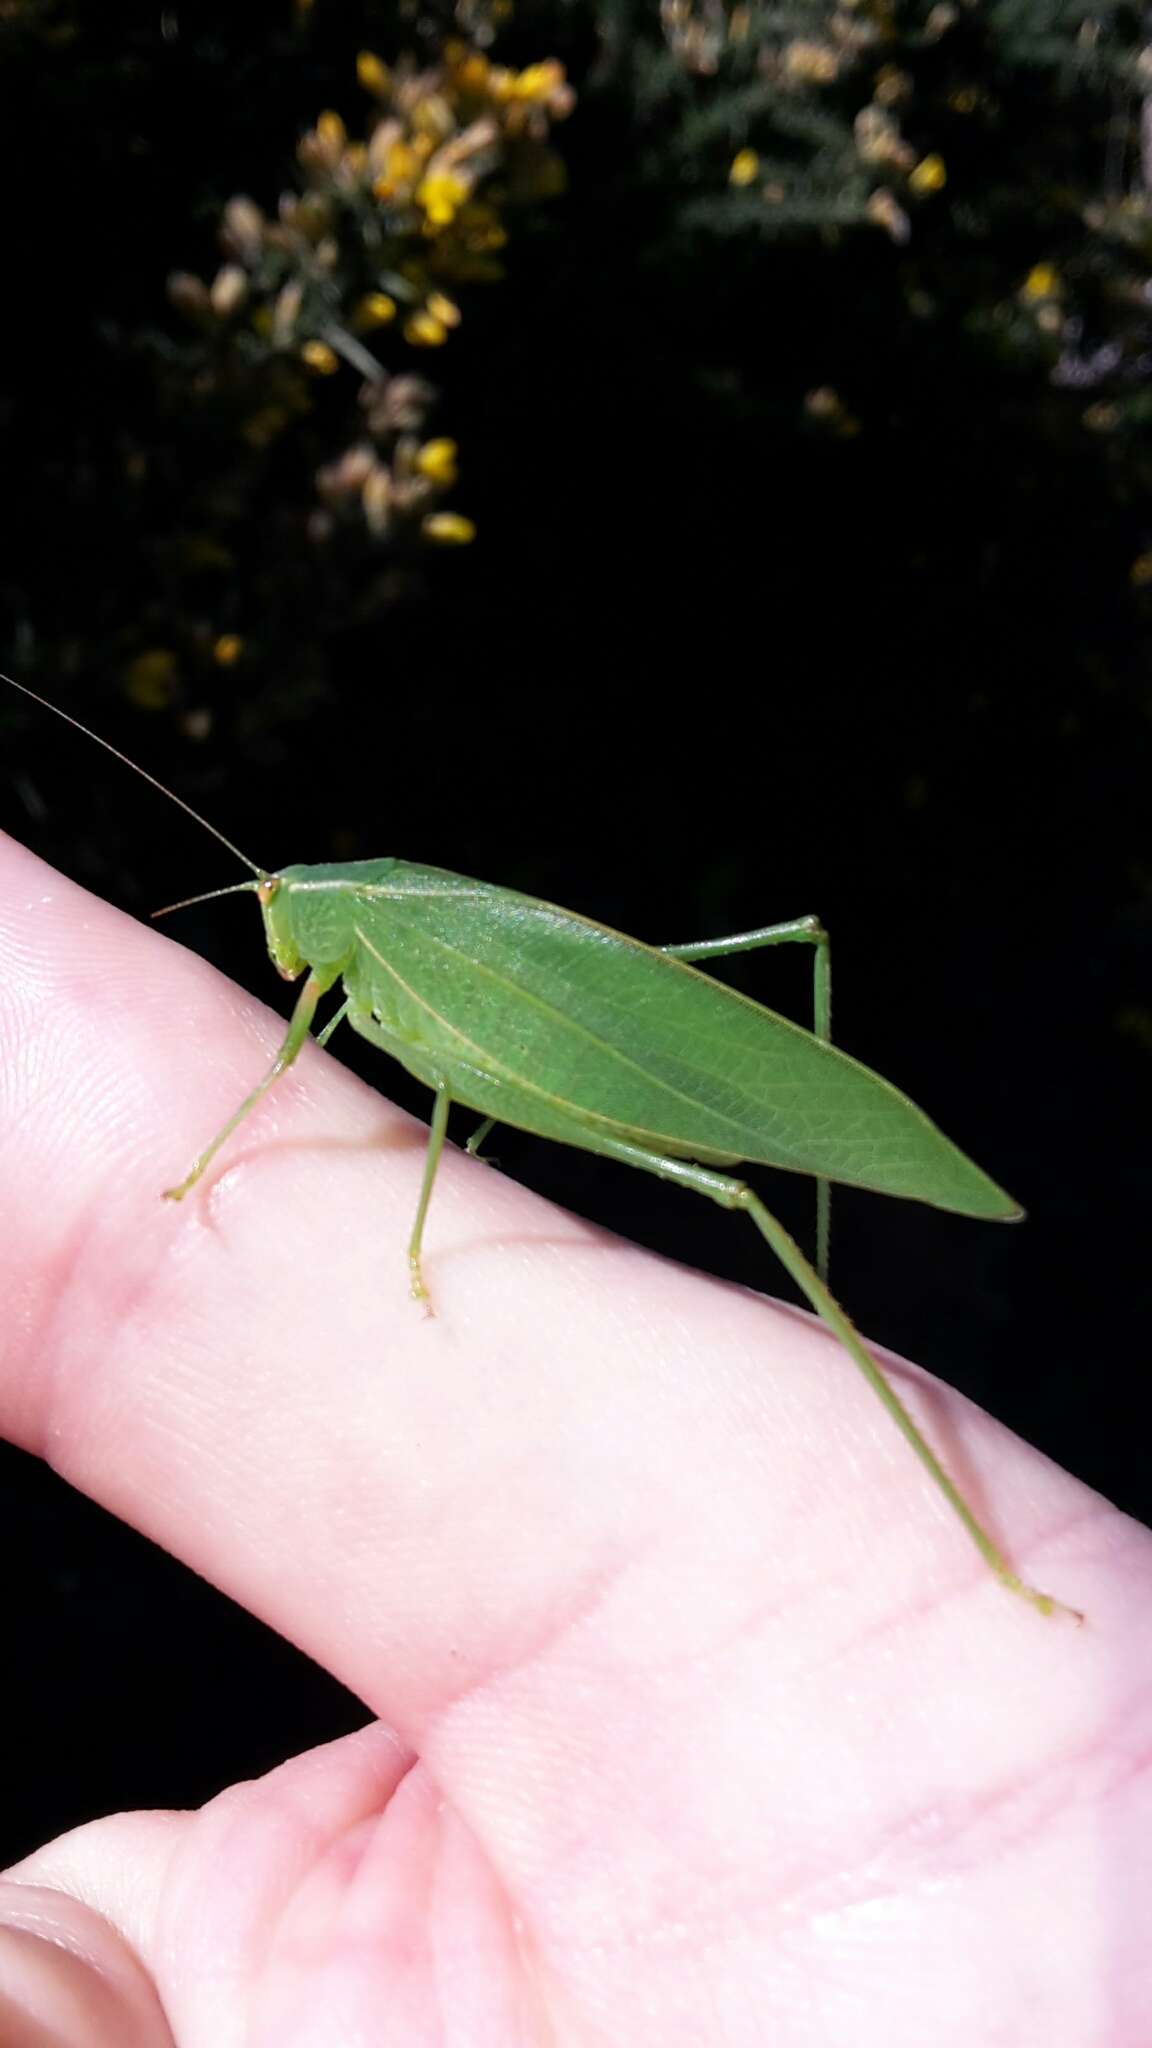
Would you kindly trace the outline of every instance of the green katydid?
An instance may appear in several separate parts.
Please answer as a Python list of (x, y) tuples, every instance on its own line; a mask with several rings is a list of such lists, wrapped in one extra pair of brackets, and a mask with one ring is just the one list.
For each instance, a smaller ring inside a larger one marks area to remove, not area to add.
[[(1063, 1604), (1023, 1582), (964, 1500), (827, 1284), (828, 1183), (845, 1183), (991, 1221), (1020, 1218), (1020, 1206), (940, 1131), (903, 1093), (830, 1042), (830, 953), (827, 933), (813, 916), (696, 944), (652, 947), (534, 897), (395, 858), (263, 870), (138, 764), (21, 683), (12, 686), (69, 722), (169, 796), (251, 870), (252, 878), (169, 907), (175, 909), (237, 892), (257, 895), (271, 959), (285, 980), (305, 978), (274, 1064), (166, 1197), (180, 1201), (309, 1039), (320, 999), (341, 982), (344, 999), (315, 1042), (324, 1046), (343, 1020), (434, 1090), (423, 1180), (407, 1254), (412, 1293), (427, 1302), (421, 1260), (425, 1223), (453, 1103), (485, 1119), (467, 1146), (472, 1153), (496, 1122), (603, 1155), (679, 1184), (751, 1219), (825, 1324), (845, 1348), (1001, 1583), (1049, 1615)], [(808, 943), (814, 958), (814, 1029), (811, 1033), (703, 973), (692, 963), (786, 943)], [(818, 1184), (818, 1246), (815, 1266), (748, 1184), (725, 1170), (746, 1161), (801, 1172)]]

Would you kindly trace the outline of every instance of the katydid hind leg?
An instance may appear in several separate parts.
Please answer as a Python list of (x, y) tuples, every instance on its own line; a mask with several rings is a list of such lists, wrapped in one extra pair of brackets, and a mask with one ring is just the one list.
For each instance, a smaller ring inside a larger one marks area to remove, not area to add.
[(1022, 1580), (969, 1507), (847, 1315), (784, 1226), (743, 1181), (685, 1161), (650, 1152), (619, 1140), (601, 1139), (596, 1150), (698, 1192), (730, 1210), (744, 1210), (800, 1288), (819, 1317), (848, 1353), (965, 1529), (982, 1558), (1004, 1586), (1048, 1615), (1058, 1610), (1081, 1622), (1084, 1616)]
[[(666, 946), (660, 949), (670, 956), (688, 962), (717, 959), (786, 943), (803, 943), (813, 946), (813, 1035), (823, 1043), (831, 1044), (831, 977), (830, 936), (817, 917), (810, 915), (726, 937), (684, 945)], [(816, 1179), (816, 1269), (821, 1280), (827, 1283), (829, 1268), (831, 1184), (826, 1178)]]
[(431, 1196), (445, 1141), (452, 1099), (447, 1083), (439, 1082), (436, 1087), (420, 1195), (408, 1249), (408, 1258), (412, 1297), (425, 1303), (427, 1313), (434, 1313), (422, 1272), (422, 1242)]
[(239, 1125), (257, 1105), (273, 1084), (293, 1063), (308, 1038), (317, 1005), (328, 984), (310, 974), (302, 988), (291, 1016), (286, 1036), (268, 1072), (199, 1156), (183, 1180), (176, 1186), (164, 1191), (165, 1199), (180, 1201), (200, 1179), (214, 1157)]

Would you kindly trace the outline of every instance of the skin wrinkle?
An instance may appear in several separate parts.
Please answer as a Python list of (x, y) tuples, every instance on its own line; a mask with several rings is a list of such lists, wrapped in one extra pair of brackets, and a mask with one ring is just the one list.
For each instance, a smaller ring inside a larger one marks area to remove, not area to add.
[[(965, 1801), (955, 1801), (944, 1820), (944, 1808), (936, 1809), (927, 1840), (921, 1808), (910, 1807), (870, 1841), (863, 1842), (848, 1872), (835, 1882), (837, 1912), (885, 1899), (912, 1900), (924, 1886), (954, 1885), (968, 1867), (1028, 1845), (1064, 1807), (1063, 1778), (1076, 1775), (1077, 1757), (1056, 1758), (1050, 1770), (1016, 1790), (1009, 1784), (997, 1785), (976, 1809), (972, 1848), (955, 1863), (950, 1854), (952, 1846), (966, 1841)], [(722, 1886), (712, 1885), (709, 1905), (692, 1913), (691, 1927), (702, 1941), (731, 1942), (734, 1924), (768, 1934), (779, 1919), (802, 1920), (830, 1909), (827, 1880), (814, 1879), (811, 1890), (799, 1873), (788, 1876), (771, 1901), (724, 1894), (722, 1906), (715, 1903)], [(662, 1945), (664, 1935), (632, 1920), (625, 1934), (624, 1947)], [(875, 1863), (891, 1862), (894, 1851), (906, 1851), (910, 1843), (918, 1852), (910, 1866), (897, 1855), (898, 1881), (873, 1877)], [(1012, 1816), (1015, 1808), (1022, 1812), (1020, 1824), (996, 1826), (993, 1840), (984, 1839), (989, 1816)], [(1040, 1785), (1050, 1785), (1050, 1795), (1036, 1804), (1035, 1793)], [(603, 1940), (587, 1945), (589, 1954), (604, 1949)]]
[[(1064, 1781), (1080, 1760), (1070, 1756), (1039, 1775), (1034, 1784), (1017, 1786), (1005, 1783), (985, 1795), (974, 1812), (961, 1799), (928, 1815), (913, 1806), (862, 1847), (852, 1867), (834, 1876), (781, 1873), (771, 1896), (746, 1897), (713, 1884), (707, 1905), (695, 1905), (690, 1922), (668, 1923), (663, 1915), (650, 1922), (631, 1921), (616, 1946), (601, 1937), (580, 1945), (586, 1957), (608, 1952), (609, 1948), (641, 1953), (685, 1945), (722, 1947), (730, 1944), (736, 1931), (769, 1939), (783, 1922), (804, 1923), (889, 1900), (904, 1908), (924, 1890), (957, 1883), (967, 1870), (1032, 1845), (1052, 1816), (1067, 1804)], [(992, 1840), (983, 1839), (988, 1819), (1009, 1817), (1025, 1808), (1022, 1824), (995, 1826)], [(900, 1852), (899, 1881), (883, 1873), (895, 1850)], [(1039, 1801), (1034, 1794), (1048, 1786), (1050, 1795)], [(1143, 1764), (1152, 1776), (1152, 1758)]]
[(439, 1725), (456, 1709), (497, 1690), (510, 1679), (529, 1675), (535, 1666), (547, 1662), (566, 1641), (596, 1613), (604, 1601), (606, 1589), (613, 1587), (636, 1560), (632, 1557), (614, 1567), (591, 1567), (575, 1576), (553, 1615), (536, 1622), (527, 1645), (497, 1661), (485, 1675), (464, 1680), (457, 1689), (442, 1685), (438, 1703), (426, 1719), (427, 1740)]
[(71, 1411), (77, 1399), (82, 1407), (89, 1390), (81, 1385), (84, 1343), (75, 1369), (70, 1377), (66, 1367), (76, 1351), (75, 1333), (87, 1331), (88, 1318), (84, 1303), (93, 1298), (101, 1300), (106, 1324), (100, 1335), (106, 1347), (113, 1350), (147, 1327), (155, 1307), (171, 1297), (171, 1269), (185, 1264), (188, 1252), (176, 1236), (150, 1244), (146, 1257), (141, 1251), (126, 1268), (124, 1281), (110, 1294), (110, 1268), (106, 1256), (107, 1224), (102, 1191), (96, 1189), (80, 1213), (54, 1268), (57, 1306), (52, 1317), (63, 1337), (48, 1353), (55, 1360), (45, 1412), (45, 1433), (38, 1451), (60, 1476), (70, 1477), (61, 1449), (72, 1433)]
[[(236, 1942), (253, 1978), (278, 1955), (284, 1922), (301, 1890), (312, 1883), (316, 1869), (331, 1856), (343, 1857), (349, 1836), (385, 1824), (393, 1803), (420, 1759), (381, 1722), (374, 1722), (329, 1747), (336, 1775), (315, 1795), (312, 1781), (327, 1759), (324, 1749), (274, 1768), (265, 1779), (236, 1783), (209, 1801), (201, 1816), (206, 1838), (200, 1854), (212, 1868), (246, 1873), (250, 1897), (258, 1894), (251, 1880), (254, 1870), (269, 1873), (270, 1883), (254, 1917), (249, 1910), (226, 1923), (227, 1947), (220, 1941), (216, 1924), (223, 1908), (215, 1893), (201, 1907), (214, 1961), (235, 1973), (240, 1960), (232, 1952)], [(191, 1930), (187, 1870), (178, 1866), (160, 1898), (155, 1950), (161, 1969), (177, 1965)]]
[[(854, 1639), (856, 1647), (869, 1647), (906, 1634), (910, 1625), (937, 1615), (949, 1604), (958, 1605), (966, 1601), (982, 1582), (986, 1568), (974, 1550), (969, 1557), (966, 1546), (959, 1550), (968, 1567), (963, 1573), (955, 1569), (949, 1583), (937, 1578), (929, 1589), (920, 1594), (911, 1594), (862, 1628)], [(1055, 1546), (1074, 1554), (1075, 1546), (1066, 1545), (1067, 1535), (1099, 1525), (1101, 1518), (1101, 1508), (1091, 1507), (1053, 1519), (1050, 1527), (1037, 1531), (1029, 1550), (1036, 1556)], [(823, 1668), (831, 1670), (838, 1668), (842, 1653), (838, 1648), (825, 1659)], [(1056, 1626), (1067, 1625), (1056, 1616)], [(950, 1452), (950, 1462), (954, 1462), (954, 1453)]]
[(313, 1834), (312, 1855), (289, 1894), (278, 1901), (275, 1911), (267, 1912), (263, 1940), (256, 1939), (251, 1945), (249, 1959), (254, 1977), (268, 1973), (268, 1966), (275, 1952), (281, 1947), (283, 1926), (300, 1888), (311, 1882), (316, 1862), (322, 1858), (326, 1861), (334, 1855), (342, 1862), (352, 1854), (352, 1867), (342, 1872), (345, 1891), (354, 1887), (358, 1873), (368, 1859), (376, 1836), (387, 1824), (389, 1811), (412, 1775), (420, 1770), (420, 1759), (413, 1753), (402, 1773), (390, 1787), (384, 1800), (377, 1810), (366, 1813), (360, 1820), (347, 1823), (336, 1833), (331, 1835), (321, 1828), (308, 1828), (308, 1820), (297, 1811), (292, 1817), (302, 1834), (306, 1829)]

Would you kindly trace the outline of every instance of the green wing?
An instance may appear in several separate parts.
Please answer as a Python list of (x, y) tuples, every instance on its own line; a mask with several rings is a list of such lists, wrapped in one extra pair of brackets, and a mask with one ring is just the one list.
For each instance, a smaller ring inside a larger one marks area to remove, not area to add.
[(690, 966), (551, 904), (435, 870), (398, 863), (387, 877), (356, 890), (357, 962), (348, 977), (350, 992), (427, 1063), (471, 1067), (511, 1087), (517, 1096), (657, 1151), (708, 1162), (758, 1161), (983, 1217), (1014, 1217), (1020, 1209), (899, 1090), (845, 1054)]

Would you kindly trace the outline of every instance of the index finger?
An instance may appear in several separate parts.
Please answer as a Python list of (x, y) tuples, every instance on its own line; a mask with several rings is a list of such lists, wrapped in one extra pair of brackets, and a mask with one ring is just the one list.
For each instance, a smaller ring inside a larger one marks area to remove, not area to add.
[[(403, 1728), (531, 1648), (660, 1534), (672, 1589), (665, 1629), (739, 1566), (756, 1577), (770, 1557), (775, 1598), (823, 1583), (844, 1532), (859, 1554), (864, 1517), (871, 1578), (907, 1573), (908, 1545), (926, 1573), (969, 1582), (981, 1573), (935, 1506), (929, 1515), (902, 1446), (845, 1359), (802, 1320), (624, 1246), (454, 1153), (439, 1176), (426, 1256), (440, 1314), (430, 1321), (408, 1300), (402, 1259), (423, 1169), (423, 1130), (310, 1046), (180, 1210), (156, 1199), (264, 1070), (283, 1027), (183, 949), (99, 904), (9, 843), (0, 880), (5, 1140), (0, 1280), (11, 1303), (2, 1400), (8, 1432), (290, 1637)], [(827, 1484), (823, 1445), (852, 1439), (857, 1495)], [(1032, 1485), (1032, 1524), (1051, 1521), (1055, 1497)], [(965, 1408), (963, 1431), (991, 1427)]]

